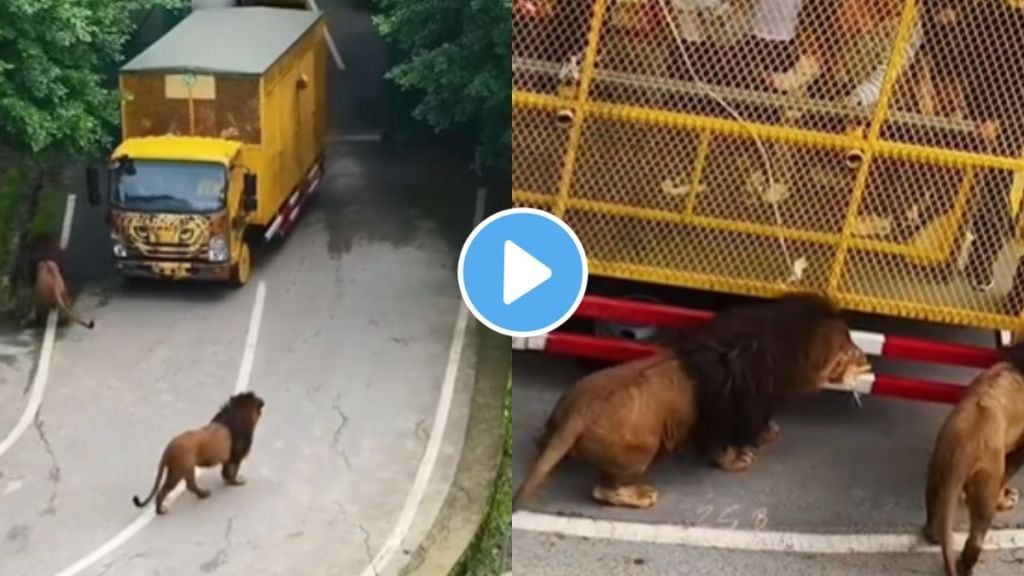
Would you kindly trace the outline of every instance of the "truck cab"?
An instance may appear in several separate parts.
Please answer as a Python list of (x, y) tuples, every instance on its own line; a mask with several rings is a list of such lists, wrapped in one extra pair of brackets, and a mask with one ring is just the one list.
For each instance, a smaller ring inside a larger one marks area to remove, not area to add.
[[(108, 214), (116, 269), (126, 275), (226, 281), (244, 285), (251, 275), (251, 254), (243, 234), (247, 216), (257, 209), (256, 176), (240, 162), (241, 142), (221, 139), (183, 136), (161, 136), (125, 140), (113, 153), (107, 192)], [(99, 204), (98, 176), (89, 176), (89, 193), (92, 204)]]

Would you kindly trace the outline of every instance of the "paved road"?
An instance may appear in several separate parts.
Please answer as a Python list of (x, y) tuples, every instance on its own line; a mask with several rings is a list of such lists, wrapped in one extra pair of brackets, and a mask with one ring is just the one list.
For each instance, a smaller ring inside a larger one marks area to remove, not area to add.
[[(578, 462), (566, 461), (527, 510), (556, 515), (680, 527), (696, 527), (743, 531), (747, 534), (782, 532), (809, 534), (878, 536), (908, 534), (918, 529), (924, 518), (923, 495), (925, 471), (934, 439), (948, 407), (866, 396), (859, 408), (850, 395), (830, 392), (795, 405), (779, 420), (784, 433), (780, 443), (764, 451), (749, 474), (731, 475), (684, 456), (656, 464), (649, 478), (661, 491), (656, 508), (645, 511), (601, 507), (588, 495), (595, 479), (592, 471)], [(663, 545), (579, 540), (514, 530), (513, 541), (513, 572), (517, 574), (592, 574), (607, 559), (607, 574), (749, 574), (760, 562), (758, 554)], [(513, 354), (514, 449), (513, 480), (518, 486), (536, 455), (532, 442), (558, 395), (591, 367), (578, 361), (552, 358), (524, 352)], [(939, 568), (933, 554), (840, 556), (792, 556), (765, 553), (764, 567), (772, 574), (822, 574), (933, 573)], [(969, 370), (939, 369), (879, 362), (879, 367), (932, 379), (966, 382), (973, 373)], [(966, 332), (935, 334), (930, 336), (990, 345), (991, 335)], [(1024, 526), (1024, 509), (998, 517), (996, 527), (1016, 529)], [(1010, 560), (1024, 557), (1019, 551), (990, 555)], [(668, 566), (686, 564), (687, 571), (666, 571)], [(857, 326), (886, 331), (884, 326)], [(1024, 487), (1024, 478), (1017, 478), (1016, 485)]]
[[(68, 274), (84, 289), (75, 307), (98, 320), (94, 333), (73, 327), (59, 331), (41, 412), (27, 432), (0, 460), (0, 572), (5, 576), (54, 576), (123, 533), (128, 535), (88, 568), (63, 575), (144, 574), (148, 576), (195, 574), (263, 576), (361, 574), (395, 527), (425, 451), (446, 370), (458, 306), (454, 267), (460, 242), (472, 224), (474, 183), (463, 164), (440, 151), (408, 150), (398, 155), (377, 144), (349, 144), (340, 140), (335, 113), (326, 176), (311, 207), (285, 243), (259, 252), (252, 283), (241, 290), (186, 284), (125, 285), (110, 276), (101, 214), (79, 205), (70, 250), (83, 265)], [(236, 386), (253, 309), (262, 283), (265, 296), (249, 386), (268, 401), (252, 454), (242, 468), (250, 483), (240, 488), (226, 488), (214, 473), (199, 480), (214, 493), (205, 502), (183, 493), (168, 514), (135, 530), (129, 527), (142, 513), (131, 504), (131, 495), (149, 492), (161, 449), (173, 434), (205, 423)], [(448, 489), (465, 430), (472, 380), (474, 331), (469, 329), (437, 466), (397, 557), (426, 533)], [(0, 334), (0, 440), (12, 429), (25, 408), (40, 335), (31, 331)], [(342, 82), (332, 82), (332, 97)]]
[[(895, 576), (936, 576), (942, 573), (940, 560), (936, 554), (818, 555), (744, 552), (666, 545), (657, 545), (589, 540), (515, 531), (511, 574), (515, 576), (666, 576)], [(1024, 570), (1024, 551), (985, 552), (975, 573), (980, 576), (1017, 576)]]

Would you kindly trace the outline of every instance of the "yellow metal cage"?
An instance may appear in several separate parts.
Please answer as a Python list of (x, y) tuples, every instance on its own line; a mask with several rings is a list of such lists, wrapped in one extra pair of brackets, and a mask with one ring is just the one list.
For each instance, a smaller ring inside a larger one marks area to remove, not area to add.
[[(546, 209), (567, 221), (583, 242), (594, 275), (758, 296), (799, 289), (825, 290), (847, 309), (984, 328), (1018, 329), (1024, 293), (1012, 288), (1018, 251), (1013, 232), (1024, 179), (1013, 178), (993, 214), (980, 203), (979, 183), (991, 173), (1016, 174), (1024, 168), (1021, 152), (989, 145), (980, 115), (964, 109), (963, 84), (941, 75), (943, 55), (967, 53), (926, 25), (946, 17), (915, 0), (515, 0), (513, 34), (513, 200), (516, 205)], [(1000, 238), (991, 258), (992, 287), (969, 283), (965, 262), (981, 236)], [(1019, 99), (1024, 86), (1006, 86), (993, 77), (991, 89)], [(790, 38), (773, 36), (788, 18)], [(978, 64), (961, 60), (960, 69)], [(796, 4), (800, 14), (785, 13)]]

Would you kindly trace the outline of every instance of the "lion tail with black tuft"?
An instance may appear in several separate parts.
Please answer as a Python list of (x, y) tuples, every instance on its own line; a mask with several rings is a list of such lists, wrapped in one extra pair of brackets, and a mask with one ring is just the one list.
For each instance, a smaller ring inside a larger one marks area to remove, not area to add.
[(144, 500), (140, 500), (137, 495), (133, 495), (133, 502), (137, 507), (142, 508), (148, 505), (155, 495), (163, 478), (166, 467), (167, 451), (165, 450), (159, 462), (156, 475), (153, 486), (150, 493)]
[(533, 494), (547, 478), (554, 469), (564, 458), (573, 447), (583, 431), (583, 423), (579, 418), (570, 417), (553, 431), (545, 447), (528, 476), (517, 491), (513, 500), (513, 510), (518, 510), (521, 504), (531, 499)]

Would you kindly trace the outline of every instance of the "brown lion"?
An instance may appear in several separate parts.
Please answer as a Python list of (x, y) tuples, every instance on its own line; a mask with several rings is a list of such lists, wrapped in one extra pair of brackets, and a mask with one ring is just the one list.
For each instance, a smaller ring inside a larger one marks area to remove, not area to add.
[(66, 284), (62, 272), (63, 251), (59, 247), (55, 238), (46, 234), (37, 238), (32, 246), (29, 257), (29, 277), (34, 286), (34, 306), (26, 322), (32, 321), (33, 316), (36, 322), (44, 322), (47, 314), (55, 308), (61, 316), (89, 329), (93, 329), (95, 325), (93, 320), (83, 320), (73, 312)]
[[(926, 521), (923, 531), (928, 542), (941, 545), (946, 576), (970, 576), (979, 558), (985, 536), (997, 511), (1010, 511), (1018, 504), (1019, 492), (1008, 484), (1024, 463), (1024, 344), (1016, 344), (1005, 350), (1004, 359), (978, 375), (969, 386), (964, 397), (950, 413), (937, 437), (928, 470), (926, 490)], [(965, 501), (970, 517), (970, 533), (960, 557), (956, 562), (952, 539), (958, 504), (962, 497)]]
[(601, 476), (591, 495), (597, 500), (611, 505), (647, 508), (656, 504), (657, 490), (641, 481), (655, 457), (687, 445), (728, 471), (744, 471), (755, 461), (756, 449), (777, 439), (780, 431), (771, 419), (782, 401), (794, 396), (815, 391), (828, 382), (850, 382), (871, 370), (865, 354), (853, 343), (840, 311), (828, 300), (812, 294), (790, 295), (771, 302), (732, 309), (719, 313), (709, 325), (683, 333), (679, 343), (671, 350), (610, 367), (584, 377), (559, 399), (548, 420), (546, 430), (537, 443), (542, 453), (516, 494), (514, 508), (528, 501), (566, 454), (595, 464)]
[[(189, 490), (202, 500), (210, 495), (209, 490), (200, 488), (196, 482), (195, 469), (221, 465), (221, 476), (228, 485), (241, 486), (246, 482), (239, 474), (240, 464), (250, 451), (255, 428), (262, 414), (265, 401), (250, 391), (233, 395), (220, 409), (208, 425), (202, 428), (181, 433), (169, 442), (161, 457), (153, 487), (149, 495), (143, 500), (133, 495), (133, 502), (138, 507), (145, 507), (156, 494), (156, 514), (166, 514), (163, 503), (168, 494), (184, 479)], [(166, 479), (158, 492), (156, 491), (166, 470)]]

